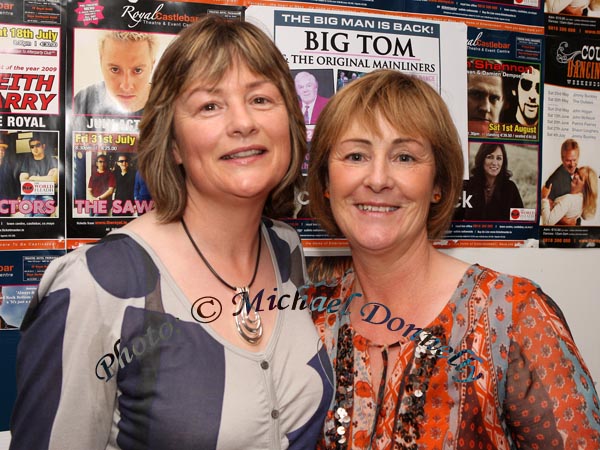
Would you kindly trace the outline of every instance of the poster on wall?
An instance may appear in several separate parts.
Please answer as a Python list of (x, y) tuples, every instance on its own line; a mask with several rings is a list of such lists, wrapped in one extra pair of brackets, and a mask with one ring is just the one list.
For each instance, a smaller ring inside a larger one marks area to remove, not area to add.
[(15, 330), (19, 328), (29, 304), (36, 290), (42, 275), (51, 261), (63, 255), (65, 251), (51, 250), (38, 250), (36, 251), (3, 251), (0, 267), (0, 331)]
[(545, 24), (545, 31), (547, 35), (580, 35), (590, 37), (598, 37), (600, 34), (600, 0), (577, 0), (573, 1), (555, 0), (544, 0)]
[[(406, 19), (393, 16), (360, 14), (302, 9), (285, 9), (260, 6), (251, 6), (246, 12), (246, 19), (258, 25), (270, 34), (287, 60), (294, 78), (300, 106), (305, 117), (309, 150), (303, 169), (305, 176), (310, 156), (310, 142), (319, 113), (333, 94), (356, 79), (376, 69), (393, 69), (416, 76), (430, 84), (445, 100), (466, 145), (466, 73), (458, 61), (466, 61), (466, 49), (457, 48), (453, 43), (466, 41), (466, 25), (457, 23)], [(331, 238), (308, 213), (309, 200), (306, 192), (300, 192), (298, 196), (299, 209), (295, 217), (288, 221), (298, 232), (305, 248), (331, 249), (348, 246), (345, 239)]]
[(63, 151), (62, 89), (63, 77), (61, 61), (64, 35), (62, 28), (63, 19), (59, 2), (50, 1), (41, 3), (17, 2), (2, 2), (0, 12), (0, 117), (0, 249), (64, 248), (64, 180), (61, 174)]
[(458, 201), (452, 224), (444, 239), (435, 244), (439, 247), (507, 247), (538, 246), (538, 232), (537, 215), (541, 127), (541, 99), (543, 48), (543, 37), (536, 35), (468, 27), (467, 104), (469, 144), (468, 162), (463, 189)]
[(153, 203), (146, 185), (137, 168), (138, 125), (149, 94), (153, 70), (165, 49), (178, 32), (207, 13), (218, 14), (228, 18), (242, 20), (242, 7), (189, 3), (144, 1), (133, 3), (126, 0), (100, 0), (91, 2), (69, 2), (68, 21), (69, 48), (66, 98), (68, 135), (66, 162), (68, 217), (68, 248), (73, 248), (83, 243), (93, 241), (152, 209)]
[(540, 220), (541, 229), (540, 244), (545, 247), (600, 247), (600, 213), (597, 209), (598, 176), (600, 172), (600, 132), (598, 128), (600, 121), (600, 62), (597, 57), (597, 50), (600, 46), (600, 39), (572, 36), (552, 36), (547, 38), (546, 69), (544, 96), (544, 114), (545, 118), (541, 180), (543, 185)]
[[(404, 13), (435, 20), (452, 20), (461, 21), (471, 26), (543, 34), (544, 18), (542, 0), (400, 0), (306, 0), (301, 3), (308, 3), (320, 5), (329, 5), (364, 12), (364, 9), (385, 11), (396, 13)], [(267, 5), (271, 3), (295, 5), (297, 1), (277, 0), (262, 0), (249, 2), (255, 4)]]

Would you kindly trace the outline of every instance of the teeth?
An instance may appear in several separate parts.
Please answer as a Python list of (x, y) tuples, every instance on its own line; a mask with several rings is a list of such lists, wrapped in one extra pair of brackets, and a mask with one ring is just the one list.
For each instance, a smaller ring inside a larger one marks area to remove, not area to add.
[(358, 207), (361, 211), (376, 212), (391, 212), (396, 210), (400, 208), (396, 207), (388, 206), (381, 206), (365, 205), (359, 204)]
[(250, 150), (237, 153), (230, 155), (223, 156), (222, 159), (228, 159), (226, 160), (232, 159), (243, 158), (251, 156), (258, 155), (263, 153), (263, 150), (259, 150), (255, 149), (257, 150)]

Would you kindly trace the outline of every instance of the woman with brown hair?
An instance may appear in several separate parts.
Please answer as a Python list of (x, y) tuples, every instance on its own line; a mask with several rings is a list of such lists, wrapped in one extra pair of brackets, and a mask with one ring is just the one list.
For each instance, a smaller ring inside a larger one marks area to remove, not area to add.
[(324, 287), (307, 289), (307, 299), (313, 301), (315, 294), (333, 299), (314, 317), (335, 371), (335, 399), (330, 407), (319, 449), (436, 449), (597, 448), (600, 444), (600, 406), (593, 382), (583, 362), (559, 308), (535, 283), (523, 278), (502, 274), (476, 264), (471, 265), (436, 250), (428, 239), (441, 237), (449, 223), (461, 188), (463, 160), (459, 138), (447, 108), (440, 96), (425, 82), (395, 71), (375, 71), (350, 84), (334, 96), (321, 114), (312, 141), (308, 186), (313, 214), (330, 234), (346, 236), (352, 253), (352, 268), (323, 294)]
[(276, 288), (279, 295), (293, 296), (304, 280), (305, 270), (299, 239), (293, 228), (263, 216), (280, 217), (290, 213), (305, 151), (304, 123), (286, 61), (269, 38), (252, 24), (208, 16), (182, 31), (165, 52), (156, 69), (140, 128), (139, 167), (157, 208), (108, 236), (99, 243), (76, 250), (50, 264), (23, 324), (18, 359), (18, 397), (12, 420), (12, 449), (256, 449), (313, 449), (332, 393), (328, 380), (331, 368), (318, 363), (316, 344), (318, 336), (306, 311), (247, 309), (245, 301)]

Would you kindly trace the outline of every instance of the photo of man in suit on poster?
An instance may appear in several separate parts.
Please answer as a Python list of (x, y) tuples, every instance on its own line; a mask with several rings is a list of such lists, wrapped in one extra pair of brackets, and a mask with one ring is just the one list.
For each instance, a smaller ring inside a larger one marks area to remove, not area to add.
[(327, 103), (331, 95), (333, 95), (333, 79), (331, 70), (327, 70), (320, 74), (315, 71), (313, 73), (306, 71), (297, 71), (294, 75), (295, 87), (299, 98), (299, 102), (306, 125), (313, 125), (316, 123), (320, 113)]

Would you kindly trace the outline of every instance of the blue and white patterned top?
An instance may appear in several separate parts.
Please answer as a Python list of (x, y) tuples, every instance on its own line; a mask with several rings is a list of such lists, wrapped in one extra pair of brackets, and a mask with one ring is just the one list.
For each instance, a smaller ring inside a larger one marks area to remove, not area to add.
[[(12, 437), (11, 450), (65, 450), (146, 449), (151, 450), (314, 449), (331, 397), (331, 366), (307, 311), (285, 309), (278, 312), (275, 328), (265, 351), (254, 353), (238, 348), (223, 339), (208, 326), (193, 320), (190, 304), (151, 248), (135, 234), (127, 230), (117, 230), (95, 245), (86, 246), (52, 262), (46, 272), (22, 325), (22, 337), (18, 350), (17, 374), (18, 394), (11, 425)], [(303, 255), (296, 232), (282, 223), (264, 219), (262, 228), (276, 272), (279, 293), (293, 296), (304, 279)]]

